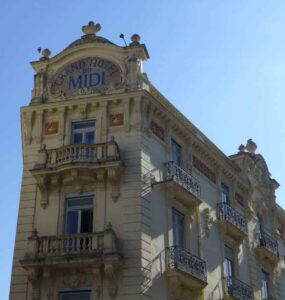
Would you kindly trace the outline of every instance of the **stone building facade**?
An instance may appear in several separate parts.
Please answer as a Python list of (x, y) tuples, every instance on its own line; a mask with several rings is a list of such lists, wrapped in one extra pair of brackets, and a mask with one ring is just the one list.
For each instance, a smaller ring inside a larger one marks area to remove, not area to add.
[(170, 103), (149, 81), (143, 70), (143, 62), (149, 58), (145, 45), (140, 43), (140, 37), (135, 34), (127, 47), (120, 47), (97, 35), (101, 25), (91, 22), (82, 28), (84, 35), (52, 58), (49, 49), (42, 50), (42, 58), (32, 63), (35, 72), (31, 103), (21, 110), (24, 167), (11, 283), (10, 300), (64, 300), (111, 299), (126, 300), (147, 299), (184, 300), (188, 299), (203, 300), (236, 299), (240, 300), (285, 299), (285, 211), (276, 203), (275, 192), (279, 184), (272, 178), (262, 155), (256, 153), (256, 144), (251, 140), (240, 146), (237, 153), (228, 157)]

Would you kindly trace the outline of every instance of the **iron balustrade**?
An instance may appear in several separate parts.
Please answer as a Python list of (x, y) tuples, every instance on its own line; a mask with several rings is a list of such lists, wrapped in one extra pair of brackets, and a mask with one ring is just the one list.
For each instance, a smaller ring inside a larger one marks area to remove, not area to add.
[(276, 240), (267, 233), (265, 231), (261, 230), (260, 233), (260, 245), (277, 256), (279, 256), (278, 245), (278, 241)]
[(247, 223), (246, 218), (229, 205), (230, 204), (224, 203), (219, 203), (217, 204), (218, 216), (220, 220), (225, 220), (229, 222), (239, 229), (241, 231), (247, 234)]
[(194, 195), (199, 198), (201, 197), (201, 186), (199, 181), (192, 175), (183, 169), (174, 162), (170, 161), (165, 163), (165, 175), (164, 180), (167, 181), (173, 181), (175, 182)]
[(193, 254), (178, 246), (174, 246), (166, 248), (166, 253), (167, 265), (169, 269), (177, 269), (191, 275), (200, 280), (207, 282), (207, 277), (206, 262)]
[(253, 300), (253, 292), (252, 288), (248, 285), (237, 279), (233, 277), (226, 277), (226, 282), (228, 294), (232, 297), (239, 300)]

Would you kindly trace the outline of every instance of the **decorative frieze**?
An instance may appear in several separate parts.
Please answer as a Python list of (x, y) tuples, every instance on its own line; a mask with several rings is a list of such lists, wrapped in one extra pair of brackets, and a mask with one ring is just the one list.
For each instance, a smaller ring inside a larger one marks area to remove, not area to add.
[(214, 171), (212, 170), (199, 159), (195, 156), (193, 154), (193, 166), (197, 169), (210, 180), (214, 183), (218, 182), (217, 181), (216, 175)]
[(57, 134), (59, 130), (59, 122), (57, 121), (51, 121), (49, 122), (45, 122), (44, 127), (44, 134), (47, 135)]
[(151, 120), (150, 127), (151, 131), (160, 139), (163, 141), (165, 140), (165, 133), (164, 129), (153, 120)]
[(115, 126), (119, 126), (124, 125), (124, 114), (122, 113), (119, 113), (115, 114), (110, 114), (109, 117), (109, 126), (111, 127)]
[(242, 206), (244, 206), (244, 201), (243, 196), (236, 192), (235, 195), (235, 199), (237, 202), (238, 203)]

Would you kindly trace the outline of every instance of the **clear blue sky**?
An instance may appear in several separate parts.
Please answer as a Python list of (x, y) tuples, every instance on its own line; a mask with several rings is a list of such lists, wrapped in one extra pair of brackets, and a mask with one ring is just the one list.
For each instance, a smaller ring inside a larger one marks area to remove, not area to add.
[(1, 41), (0, 54), (1, 70), (0, 74), (1, 126), (1, 141), (0, 153), (1, 165), (0, 180), (1, 184), (0, 219), (0, 300), (8, 299), (11, 265), (19, 199), (22, 164), (19, 108), (29, 103), (33, 80), (33, 72), (29, 62), (39, 58), (37, 47), (48, 47), (54, 55), (82, 35), (81, 26), (92, 20), (102, 25), (101, 35), (122, 46), (119, 34), (124, 33), (128, 41), (133, 32), (140, 34), (150, 53), (150, 60), (145, 63), (145, 70), (153, 84), (227, 155), (237, 152), (237, 147), (251, 137), (258, 145), (257, 152), (261, 153), (266, 160), (272, 175), (281, 185), (277, 193), (278, 203), (285, 207), (285, 129), (284, 121), (285, 75), (285, 0), (201, 0), (159, 1), (143, 0), (137, 1), (117, 0), (109, 1), (39, 0), (17, 1), (1, 0), (0, 11), (0, 34)]

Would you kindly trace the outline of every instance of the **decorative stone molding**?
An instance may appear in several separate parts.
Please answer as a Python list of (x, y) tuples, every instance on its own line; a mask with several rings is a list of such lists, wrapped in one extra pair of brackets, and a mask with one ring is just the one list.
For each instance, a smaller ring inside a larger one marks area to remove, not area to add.
[(124, 124), (125, 132), (129, 132), (131, 128), (130, 119), (130, 109), (131, 101), (128, 97), (126, 100), (125, 98), (123, 102), (124, 110), (124, 122), (125, 120)]
[(63, 276), (62, 277), (62, 285), (67, 288), (75, 289), (81, 287), (81, 286), (85, 286), (89, 283), (88, 280), (88, 275), (78, 269), (72, 269), (72, 270)]
[(38, 185), (39, 191), (40, 189), (41, 197), (40, 204), (43, 209), (45, 209), (48, 204), (49, 200), (49, 193), (50, 183), (49, 178), (45, 177), (37, 177), (36, 180)]
[(32, 300), (40, 300), (41, 292), (41, 288), (40, 288), (42, 276), (42, 273), (40, 268), (32, 268), (27, 271), (27, 273), (28, 281), (31, 283), (32, 287)]
[(59, 114), (59, 139), (62, 143), (64, 141), (65, 135), (65, 127), (66, 121), (67, 107), (61, 107), (58, 112)]
[(105, 277), (107, 280), (108, 289), (108, 293), (111, 299), (112, 299), (116, 298), (118, 291), (118, 284), (117, 273), (117, 269), (113, 262), (109, 262), (108, 261), (104, 262), (104, 273)]
[(206, 237), (209, 237), (210, 233), (210, 229), (212, 225), (214, 222), (212, 216), (211, 218), (210, 210), (209, 208), (205, 208), (203, 211), (204, 230)]
[(99, 189), (104, 189), (109, 181), (111, 188), (111, 196), (114, 201), (117, 201), (120, 195), (120, 175), (124, 168), (120, 156), (119, 146), (112, 135), (110, 142), (105, 143), (90, 145), (79, 144), (63, 146), (56, 149), (47, 150), (44, 143), (38, 153), (38, 159), (34, 167), (31, 171), (35, 178), (41, 194), (41, 205), (44, 209), (48, 205), (50, 189), (58, 188), (62, 184), (77, 184), (81, 185), (85, 183), (96, 183)]
[(113, 168), (109, 168), (107, 172), (108, 172), (108, 178), (111, 184), (111, 189), (112, 189), (111, 193), (111, 197), (114, 202), (118, 202), (117, 201), (120, 195), (120, 179), (119, 172), (117, 169)]
[(33, 125), (34, 113), (33, 111), (27, 111), (25, 114), (24, 122), (23, 126), (24, 130), (24, 138), (25, 142), (27, 145), (31, 144), (32, 140), (32, 129)]
[(43, 130), (43, 122), (44, 112), (42, 111), (37, 111), (36, 114), (36, 121), (37, 125), (35, 129), (36, 129), (36, 133), (35, 134), (34, 139), (37, 144), (40, 144), (42, 140)]
[(95, 287), (93, 291), (93, 295), (94, 299), (100, 299), (102, 294), (102, 278), (101, 269), (99, 268), (92, 268), (92, 270), (93, 286)]

